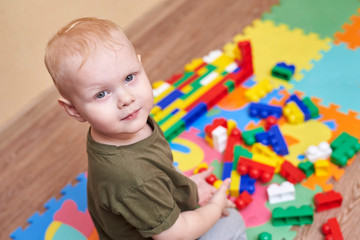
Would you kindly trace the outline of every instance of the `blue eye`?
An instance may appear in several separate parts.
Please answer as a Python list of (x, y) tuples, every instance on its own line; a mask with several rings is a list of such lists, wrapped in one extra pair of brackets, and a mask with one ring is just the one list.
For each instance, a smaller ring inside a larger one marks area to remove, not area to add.
[(99, 93), (96, 95), (96, 98), (103, 98), (110, 93), (106, 92), (108, 91), (103, 91)]
[(127, 76), (125, 80), (127, 82), (129, 82), (133, 80), (134, 78), (134, 74), (131, 74)]

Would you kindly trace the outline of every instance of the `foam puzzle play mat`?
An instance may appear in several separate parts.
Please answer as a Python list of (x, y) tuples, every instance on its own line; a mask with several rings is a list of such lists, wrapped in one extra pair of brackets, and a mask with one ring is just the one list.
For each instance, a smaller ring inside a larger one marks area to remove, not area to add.
[[(312, 224), (314, 215), (322, 211), (339, 207), (343, 201), (341, 193), (334, 191), (332, 182), (340, 179), (351, 165), (355, 155), (360, 149), (360, 103), (360, 71), (358, 65), (360, 61), (360, 2), (356, 0), (339, 1), (335, 0), (283, 0), (233, 38), (220, 50), (209, 49), (208, 56), (194, 59), (184, 67), (184, 71), (164, 81), (159, 81), (153, 84), (155, 100), (154, 107), (151, 114), (161, 127), (173, 151), (175, 166), (187, 176), (214, 165), (214, 173), (206, 180), (216, 187), (228, 176), (232, 179), (229, 194), (245, 220), (248, 240), (265, 239), (295, 239), (297, 232), (292, 230), (292, 226)], [(43, 213), (36, 213), (30, 217), (28, 227), (16, 229), (10, 236), (16, 240), (33, 239), (58, 240), (62, 239), (97, 240), (98, 236), (87, 210), (86, 195), (86, 172), (78, 175), (78, 184), (64, 187), (61, 199), (50, 199), (44, 206), (48, 209)], [(332, 235), (333, 239), (342, 239), (341, 227), (335, 216), (323, 224), (323, 236)]]

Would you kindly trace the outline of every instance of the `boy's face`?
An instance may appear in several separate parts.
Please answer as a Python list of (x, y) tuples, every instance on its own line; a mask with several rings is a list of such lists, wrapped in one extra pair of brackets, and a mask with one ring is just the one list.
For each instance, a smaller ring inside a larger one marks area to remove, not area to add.
[(92, 128), (92, 134), (99, 136), (108, 141), (125, 140), (142, 135), (149, 115), (153, 105), (153, 95), (151, 85), (143, 68), (140, 60), (131, 46), (126, 45), (119, 50), (115, 52), (104, 47), (98, 47), (97, 51), (92, 55), (89, 58), (78, 72), (74, 72), (70, 75), (73, 80), (73, 86), (68, 93), (69, 99), (75, 110), (78, 114), (77, 120), (89, 122)]

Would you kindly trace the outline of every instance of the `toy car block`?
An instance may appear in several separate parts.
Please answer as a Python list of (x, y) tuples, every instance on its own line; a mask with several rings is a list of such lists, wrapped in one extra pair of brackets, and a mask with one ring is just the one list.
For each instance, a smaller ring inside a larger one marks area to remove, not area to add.
[(242, 136), (243, 139), (246, 145), (250, 146), (254, 144), (255, 143), (256, 143), (255, 135), (258, 133), (263, 132), (265, 131), (263, 127), (258, 127), (260, 128), (251, 129), (253, 130), (243, 131)]
[(330, 162), (327, 160), (319, 160), (314, 163), (315, 175), (315, 176), (320, 177), (325, 177), (330, 175)]
[(283, 62), (281, 62), (277, 64), (276, 65), (271, 71), (272, 76), (285, 80), (289, 81), (293, 75), (295, 71), (295, 66), (293, 65), (288, 65)]
[(241, 157), (245, 157), (251, 159), (253, 154), (248, 150), (240, 145), (235, 145), (234, 148), (233, 169), (234, 170), (236, 170), (238, 162), (240, 158)]
[(233, 163), (231, 162), (225, 162), (223, 163), (223, 167), (222, 178), (220, 178), (224, 181), (226, 179), (231, 177), (231, 173), (233, 165)]
[(272, 235), (270, 233), (266, 232), (263, 232), (259, 234), (257, 240), (272, 240)]
[(336, 217), (332, 218), (330, 218), (326, 223), (322, 225), (322, 231), (326, 237), (324, 238), (327, 240), (342, 240), (344, 239), (338, 222)]
[(309, 120), (310, 118), (311, 120), (311, 115), (309, 110), (308, 108), (296, 94), (294, 94), (290, 96), (286, 101), (286, 103), (288, 103), (292, 101), (296, 103), (296, 104), (300, 109), (303, 112), (305, 121)]
[(220, 152), (223, 152), (226, 148), (228, 136), (227, 135), (227, 129), (222, 126), (218, 126), (211, 132), (213, 148)]
[(333, 150), (333, 152), (331, 156), (331, 161), (335, 164), (342, 166), (346, 165), (348, 160), (354, 156), (360, 149), (360, 144), (357, 138), (356, 138), (345, 132), (342, 132), (330, 145)]
[(272, 126), (277, 125), (278, 119), (276, 117), (272, 116), (268, 116), (265, 120), (265, 130), (268, 131)]
[(271, 115), (277, 117), (275, 118), (280, 118), (282, 115), (282, 108), (278, 106), (271, 105), (260, 103), (250, 103), (249, 108), (249, 115), (252, 117), (266, 118)]
[(240, 157), (239, 162), (238, 160), (237, 171), (241, 174), (239, 175), (244, 175), (248, 174), (251, 178), (255, 179), (259, 179), (261, 182), (266, 183), (272, 180), (274, 173), (274, 169), (276, 168), (257, 162), (253, 161), (250, 159), (244, 157)]
[(313, 119), (318, 117), (319, 115), (319, 108), (313, 103), (309, 97), (304, 97), (306, 98), (303, 98), (302, 102), (306, 105), (309, 110), (310, 113), (310, 117)]
[(278, 126), (279, 125), (274, 125), (269, 130), (265, 132), (259, 133), (255, 135), (256, 141), (261, 143), (265, 145), (270, 145), (277, 154), (282, 155), (287, 155), (289, 152), (285, 141)]
[(309, 161), (313, 163), (319, 159), (327, 159), (331, 156), (332, 152), (332, 150), (329, 143), (325, 141), (321, 142), (320, 142), (318, 146), (313, 145), (309, 146), (305, 152), (305, 155)]
[(205, 114), (207, 111), (207, 107), (205, 103), (201, 102), (188, 112), (187, 113), (182, 119), (185, 123), (185, 127), (187, 127), (191, 126), (191, 124), (201, 116)]
[(285, 160), (281, 166), (280, 175), (285, 178), (290, 182), (294, 184), (299, 183), (304, 179), (306, 178), (306, 176), (301, 170), (290, 163), (289, 161)]
[(212, 122), (212, 123), (205, 126), (204, 130), (206, 135), (210, 136), (211, 138), (212, 134), (211, 136), (212, 131), (218, 127), (219, 126), (221, 126), (225, 128), (226, 130), (227, 128), (227, 121), (226, 119), (221, 117), (222, 118), (215, 118)]
[(263, 98), (274, 89), (273, 85), (269, 82), (271, 81), (267, 79), (259, 82), (256, 85), (245, 91), (245, 98), (250, 102), (257, 102), (262, 98)]
[(298, 168), (304, 172), (307, 177), (308, 177), (314, 173), (315, 171), (313, 163), (309, 161), (307, 161), (299, 163)]
[(289, 123), (292, 124), (296, 124), (303, 123), (305, 120), (304, 114), (295, 102), (289, 102), (284, 106), (283, 111), (284, 115)]
[(314, 204), (317, 212), (328, 210), (334, 208), (340, 207), (342, 203), (343, 198), (342, 195), (338, 192), (333, 191), (335, 190), (331, 190), (331, 191), (320, 193), (315, 194), (314, 197)]
[(253, 194), (255, 191), (255, 184), (256, 180), (252, 178), (248, 175), (243, 175), (241, 176), (240, 187), (240, 193), (244, 192), (242, 191), (247, 191), (248, 193)]
[(243, 191), (234, 201), (234, 203), (237, 208), (237, 209), (242, 210), (248, 206), (253, 200), (253, 199), (250, 194), (247, 191)]
[(239, 196), (240, 192), (240, 185), (241, 177), (239, 173), (235, 170), (232, 170), (231, 173), (231, 180), (229, 188), (230, 194), (230, 196), (235, 197)]
[(273, 151), (268, 147), (260, 143), (255, 143), (252, 147), (251, 152), (252, 150), (253, 154), (252, 160), (275, 168), (275, 173), (279, 173), (282, 163), (284, 162), (284, 158), (283, 158), (279, 156)]
[(306, 205), (304, 205), (299, 208), (292, 206), (285, 209), (278, 207), (273, 210), (272, 215), (272, 222), (274, 226), (278, 226), (297, 225), (312, 224), (313, 222), (313, 209)]
[(239, 129), (237, 128), (233, 129), (233, 130), (228, 138), (227, 144), (223, 157), (223, 161), (226, 162), (231, 162), (233, 161), (234, 149), (235, 145), (240, 145), (242, 142), (241, 133)]
[(295, 194), (295, 189), (294, 184), (291, 183), (287, 181), (285, 181), (279, 185), (275, 183), (270, 184), (267, 189), (267, 192), (270, 204), (274, 204), (284, 202), (295, 200), (296, 195)]

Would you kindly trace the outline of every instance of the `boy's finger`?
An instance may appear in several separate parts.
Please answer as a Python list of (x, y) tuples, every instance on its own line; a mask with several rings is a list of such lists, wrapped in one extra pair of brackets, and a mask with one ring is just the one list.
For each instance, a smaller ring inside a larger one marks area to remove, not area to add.
[(232, 179), (228, 178), (224, 180), (219, 190), (220, 191), (224, 192), (224, 193), (228, 190), (231, 180)]

